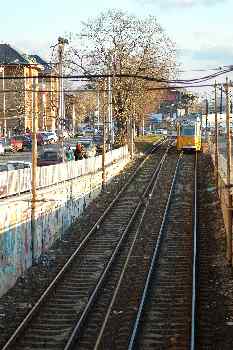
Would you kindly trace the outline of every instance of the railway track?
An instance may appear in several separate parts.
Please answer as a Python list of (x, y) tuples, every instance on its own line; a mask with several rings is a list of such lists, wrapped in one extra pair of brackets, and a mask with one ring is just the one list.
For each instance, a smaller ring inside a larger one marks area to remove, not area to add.
[(142, 209), (154, 180), (155, 180), (166, 157), (167, 149), (163, 146), (160, 150), (148, 156), (123, 189), (107, 210), (97, 222), (89, 233), (82, 241), (72, 256), (18, 328), (2, 349), (58, 349), (64, 349), (65, 345), (69, 339), (75, 324), (76, 320), (80, 320), (86, 309), (89, 309), (94, 301), (95, 291), (99, 287), (104, 283), (105, 276), (109, 273), (111, 266), (126, 238), (128, 231), (137, 215)]
[[(82, 324), (78, 324), (70, 339), (65, 349), (127, 349), (132, 321), (136, 316), (138, 301), (145, 282), (145, 276), (148, 269), (148, 264), (153, 248), (154, 238), (157, 229), (155, 223), (161, 221), (162, 213), (166, 204), (167, 196), (161, 193), (168, 194), (177, 162), (176, 152), (170, 151), (167, 156), (156, 180), (152, 185), (150, 190), (149, 199), (145, 202), (140, 214), (135, 222), (131, 227), (123, 248), (119, 253), (106, 283), (103, 287), (91, 310)], [(149, 220), (149, 212), (153, 208), (155, 209), (153, 220)]]
[(69, 350), (81, 349), (196, 349), (196, 253), (192, 248), (197, 246), (192, 232), (197, 230), (196, 183), (194, 155), (182, 155), (178, 158), (174, 151), (163, 147), (147, 158), (108, 209), (81, 243), (69, 261), (7, 343), (2, 350), (43, 349)]
[(195, 176), (194, 175), (196, 166), (192, 155), (185, 155), (180, 161), (179, 168), (174, 179), (162, 224), (153, 256), (146, 287), (145, 287), (128, 349), (175, 349), (184, 350), (196, 348), (196, 289), (197, 291), (196, 279), (197, 273), (196, 268), (197, 264), (196, 255), (196, 240), (195, 236), (197, 227), (196, 186)]
[(130, 234), (133, 238), (126, 241), (125, 246), (114, 265), (107, 283), (103, 288), (98, 299), (87, 316), (83, 324), (78, 324), (65, 349), (153, 349), (196, 349), (196, 343), (196, 251), (193, 250), (194, 245), (193, 234), (197, 227), (196, 216), (196, 196), (195, 164), (193, 155), (185, 155), (179, 160), (180, 164), (178, 166), (176, 156), (170, 155), (160, 171), (159, 177), (153, 186), (150, 193), (151, 197), (145, 206), (139, 221), (132, 226)]

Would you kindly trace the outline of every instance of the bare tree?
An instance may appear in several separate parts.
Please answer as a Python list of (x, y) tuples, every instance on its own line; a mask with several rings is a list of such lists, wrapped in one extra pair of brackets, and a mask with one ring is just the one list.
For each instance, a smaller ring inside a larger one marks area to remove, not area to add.
[[(136, 78), (141, 75), (153, 77), (160, 79), (167, 79), (173, 74), (175, 67), (175, 52), (174, 45), (166, 35), (155, 17), (140, 18), (126, 13), (120, 10), (108, 10), (107, 12), (100, 14), (100, 16), (83, 24), (81, 34), (70, 36), (71, 47), (67, 55), (66, 61), (71, 72), (81, 72), (85, 74), (111, 74), (113, 77), (112, 81), (113, 99), (113, 109), (119, 132), (119, 143), (124, 142), (127, 130), (127, 122), (132, 111), (143, 109), (148, 98), (147, 89), (158, 84), (138, 79)], [(125, 74), (133, 75), (135, 78), (115, 77)], [(107, 82), (102, 80), (101, 83), (103, 88), (106, 88)]]

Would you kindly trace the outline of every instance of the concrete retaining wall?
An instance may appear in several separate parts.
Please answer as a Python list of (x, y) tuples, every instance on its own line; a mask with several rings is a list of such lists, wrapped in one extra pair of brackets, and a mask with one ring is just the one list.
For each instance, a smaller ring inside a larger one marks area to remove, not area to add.
[[(32, 263), (32, 257), (37, 258), (50, 247), (53, 242), (63, 234), (72, 223), (83, 211), (88, 205), (99, 193), (101, 189), (102, 171), (95, 173), (82, 176), (39, 191), (36, 213), (36, 231), (32, 238), (31, 221), (31, 198), (30, 194), (18, 196), (0, 201), (0, 296), (2, 296), (9, 288), (13, 286), (17, 279)], [(106, 173), (108, 181), (120, 172), (129, 161), (129, 157), (127, 156), (108, 166)]]

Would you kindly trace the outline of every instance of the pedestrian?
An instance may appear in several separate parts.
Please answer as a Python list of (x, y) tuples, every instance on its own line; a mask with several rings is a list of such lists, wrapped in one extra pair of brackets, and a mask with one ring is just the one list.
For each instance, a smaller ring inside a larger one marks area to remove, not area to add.
[(82, 159), (83, 159), (83, 156), (82, 145), (78, 143), (77, 142), (76, 147), (74, 153), (75, 161)]
[(72, 150), (70, 145), (68, 145), (66, 151), (66, 155), (67, 161), (75, 160), (74, 159), (74, 154)]

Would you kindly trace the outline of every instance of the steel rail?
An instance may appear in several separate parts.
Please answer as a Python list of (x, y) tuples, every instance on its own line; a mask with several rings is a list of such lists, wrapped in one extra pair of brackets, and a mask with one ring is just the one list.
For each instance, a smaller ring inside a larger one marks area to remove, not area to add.
[(139, 330), (141, 318), (142, 316), (145, 303), (149, 289), (152, 273), (155, 267), (156, 261), (158, 257), (162, 239), (164, 231), (164, 229), (167, 217), (170, 206), (172, 193), (173, 193), (175, 184), (176, 182), (178, 170), (180, 162), (182, 156), (182, 152), (179, 156), (173, 178), (172, 184), (171, 184), (169, 193), (162, 221), (158, 237), (151, 261), (149, 270), (147, 276), (145, 285), (143, 291), (137, 314), (129, 344), (128, 349), (129, 350), (133, 350), (138, 332)]
[(35, 315), (39, 308), (45, 301), (46, 297), (48, 297), (53, 290), (56, 285), (61, 279), (69, 267), (73, 262), (82, 248), (92, 235), (92, 234), (98, 230), (100, 225), (103, 221), (113, 206), (118, 200), (127, 187), (128, 187), (144, 164), (150, 157), (152, 153), (162, 145), (167, 142), (167, 139), (163, 139), (165, 140), (160, 141), (153, 145), (153, 147), (140, 164), (132, 174), (129, 179), (118, 193), (114, 199), (96, 222), (88, 233), (80, 243), (77, 248), (62, 268), (37, 301), (27, 315), (14, 332), (5, 344), (1, 350), (6, 350), (15, 343), (15, 342), (20, 335), (26, 328), (29, 322)]
[(98, 350), (102, 337), (113, 307), (115, 300), (116, 302), (117, 295), (121, 286), (122, 281), (126, 271), (128, 264), (133, 252), (134, 247), (138, 238), (144, 218), (146, 214), (149, 203), (150, 200), (153, 194), (157, 184), (159, 178), (159, 174), (160, 172), (165, 159), (165, 155), (164, 155), (161, 166), (159, 170), (158, 175), (155, 180), (153, 184), (152, 188), (148, 196), (148, 198), (146, 202), (145, 207), (142, 213), (135, 235), (125, 262), (121, 272), (120, 277), (116, 286), (115, 291), (113, 297), (109, 306), (102, 326), (98, 337), (93, 350)]
[[(138, 212), (143, 204), (145, 204), (147, 208), (152, 192), (153, 192), (158, 179), (158, 176), (161, 170), (163, 164), (167, 156), (168, 150), (170, 148), (167, 148), (165, 153), (163, 156), (154, 172), (152, 177), (144, 192), (140, 201), (135, 209), (129, 222), (123, 233), (121, 238), (117, 245), (113, 254), (101, 276), (94, 290), (89, 298), (89, 300), (69, 338), (64, 349), (65, 350), (71, 350), (76, 341), (90, 309), (97, 297), (100, 289), (113, 263), (115, 258), (118, 253), (123, 242)], [(123, 275), (130, 256), (132, 252), (133, 246), (136, 240), (143, 217), (145, 214), (146, 208), (144, 208), (137, 231), (127, 257), (121, 273), (120, 278), (116, 286), (115, 291), (107, 312), (103, 326), (100, 331), (101, 335), (106, 324), (107, 318), (110, 314), (111, 310), (113, 304), (120, 286)], [(150, 190), (152, 185), (153, 185), (152, 189), (148, 196), (146, 204), (143, 202), (147, 194)]]
[(195, 350), (196, 348), (196, 329), (197, 329), (196, 325), (197, 321), (197, 299), (198, 277), (198, 261), (197, 240), (198, 229), (197, 196), (197, 172), (198, 156), (196, 151), (195, 162), (194, 187), (194, 196), (193, 205), (194, 209), (193, 214), (193, 256), (192, 277), (192, 314), (191, 329), (191, 333), (190, 350)]

